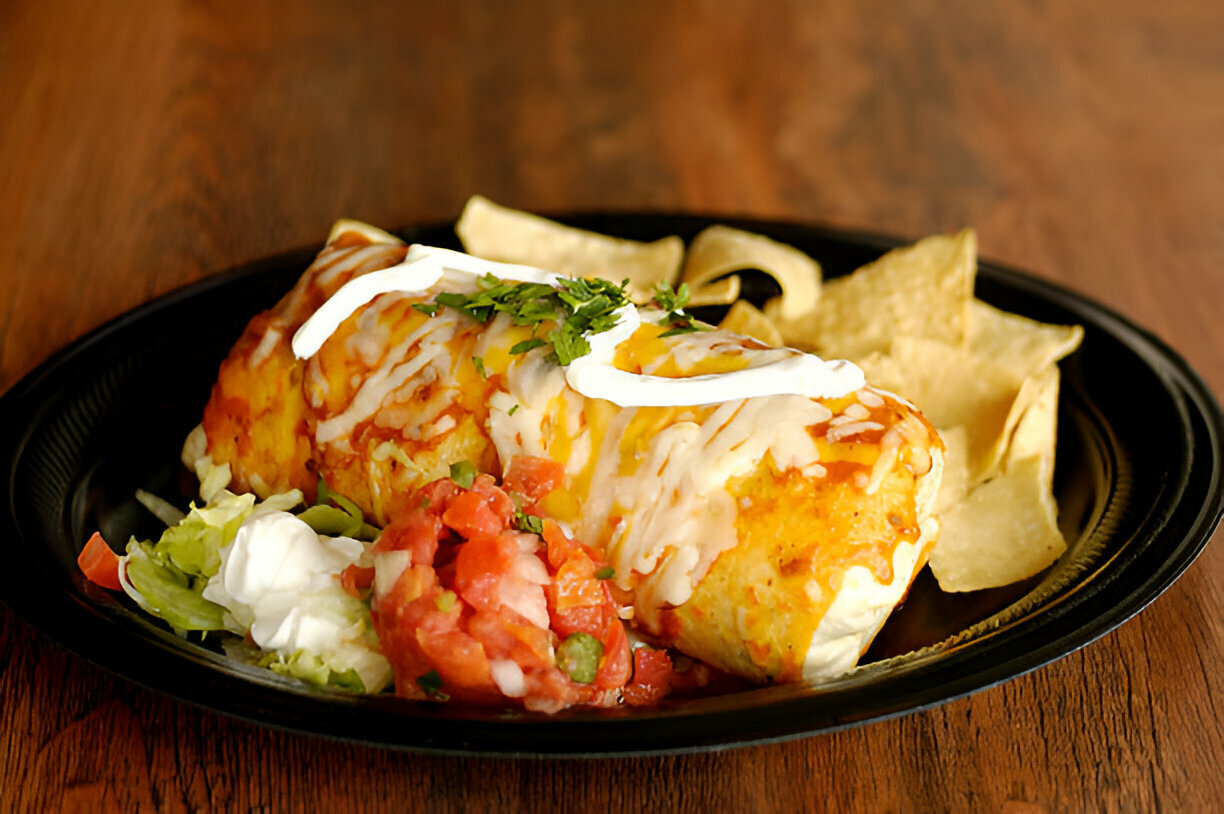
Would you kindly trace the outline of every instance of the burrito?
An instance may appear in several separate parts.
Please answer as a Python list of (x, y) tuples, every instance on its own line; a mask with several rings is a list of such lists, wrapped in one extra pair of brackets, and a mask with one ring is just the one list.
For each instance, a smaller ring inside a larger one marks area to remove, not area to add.
[(643, 307), (628, 302), (621, 285), (570, 278), (400, 241), (366, 225), (343, 221), (293, 289), (272, 309), (255, 317), (224, 362), (185, 459), (200, 471), (227, 468), (234, 488), (264, 496), (296, 488), (311, 496), (320, 478), (384, 527), (414, 511), (419, 489), (464, 462), (499, 478), (539, 461), (558, 474), (545, 484), (522, 484), (541, 514), (600, 553), (612, 571), (607, 581), (637, 636), (756, 682), (814, 682), (852, 669), (924, 563), (939, 529), (932, 512), (944, 453), (939, 436), (916, 408), (900, 397), (866, 385), (858, 368), (683, 320), (661, 297)]

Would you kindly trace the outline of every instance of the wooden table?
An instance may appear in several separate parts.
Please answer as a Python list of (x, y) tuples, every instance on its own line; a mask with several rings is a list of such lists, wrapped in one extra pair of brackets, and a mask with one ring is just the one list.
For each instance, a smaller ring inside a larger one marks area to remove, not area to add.
[[(251, 259), (319, 241), (339, 215), (391, 226), (453, 217), (471, 192), (533, 210), (669, 210), (784, 218), (915, 236), (975, 225), (983, 255), (1036, 271), (1119, 310), (1169, 341), (1219, 392), (1224, 386), (1224, 227), (1223, 7), (1214, 2), (945, 3), (684, 1), (496, 3), (32, 2), (0, 4), (0, 391), (75, 337), (152, 297)], [(1224, 752), (1224, 550), (1216, 543), (1153, 607), (1102, 640), (1035, 673), (926, 712), (826, 736), (720, 753), (660, 758), (565, 762), (425, 756), (336, 743), (234, 721), (142, 690), (67, 653), (0, 607), (0, 809), (97, 809), (762, 810), (1201, 810), (1224, 804), (1219, 755)]]

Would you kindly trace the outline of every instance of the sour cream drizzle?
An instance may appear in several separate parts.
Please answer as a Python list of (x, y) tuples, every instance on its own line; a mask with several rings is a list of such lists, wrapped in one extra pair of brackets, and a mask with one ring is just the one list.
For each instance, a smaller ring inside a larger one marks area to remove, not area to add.
[[(566, 367), (565, 378), (571, 388), (589, 398), (604, 399), (623, 407), (693, 406), (759, 396), (796, 395), (814, 398), (840, 398), (866, 385), (863, 373), (855, 364), (842, 360), (827, 362), (814, 355), (798, 352), (763, 364), (724, 373), (675, 378), (638, 374), (616, 368), (613, 363), (616, 347), (630, 338), (641, 324), (641, 316), (634, 305), (615, 310), (618, 320), (611, 330), (587, 336), (592, 351)], [(553, 285), (565, 277), (529, 266), (489, 261), (456, 251), (414, 244), (401, 264), (357, 277), (345, 284), (297, 330), (291, 345), (296, 356), (303, 359), (313, 356), (346, 318), (381, 293), (425, 294), (449, 271), (481, 276), (491, 274), (505, 280)]]

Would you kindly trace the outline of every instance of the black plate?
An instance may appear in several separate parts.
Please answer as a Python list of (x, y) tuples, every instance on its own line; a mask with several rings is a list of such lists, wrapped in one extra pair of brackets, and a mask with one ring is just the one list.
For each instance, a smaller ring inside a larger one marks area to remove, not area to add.
[[(1073, 293), (994, 263), (980, 264), (977, 295), (992, 304), (1044, 321), (1084, 325), (1083, 348), (1065, 362), (1056, 490), (1070, 549), (1050, 571), (1014, 588), (959, 596), (942, 596), (927, 575), (919, 578), (905, 606), (894, 615), (859, 671), (819, 688), (778, 686), (700, 699), (676, 699), (655, 710), (576, 711), (555, 716), (314, 690), (178, 639), (125, 600), (85, 581), (74, 562), (87, 535), (97, 528), (111, 541), (157, 534), (157, 526), (131, 497), (138, 486), (166, 496), (190, 494), (192, 485), (176, 461), (181, 441), (198, 420), (218, 364), (249, 318), (289, 288), (314, 255), (312, 248), (265, 260), (172, 293), (119, 318), (55, 355), (0, 399), (0, 454), (5, 477), (0, 535), (0, 596), (16, 613), (70, 650), (124, 677), (174, 697), (261, 724), (383, 746), (442, 752), (509, 755), (627, 755), (718, 749), (829, 731), (926, 708), (1021, 675), (1093, 641), (1147, 605), (1187, 568), (1207, 542), (1224, 508), (1221, 471), (1223, 417), (1209, 390), (1190, 368), (1160, 341), (1123, 318)], [(723, 220), (793, 244), (816, 257), (830, 276), (849, 272), (899, 241), (792, 224)], [(635, 238), (696, 234), (710, 219), (659, 215), (606, 215), (571, 219), (578, 225)], [(405, 230), (409, 241), (455, 246), (449, 225)]]

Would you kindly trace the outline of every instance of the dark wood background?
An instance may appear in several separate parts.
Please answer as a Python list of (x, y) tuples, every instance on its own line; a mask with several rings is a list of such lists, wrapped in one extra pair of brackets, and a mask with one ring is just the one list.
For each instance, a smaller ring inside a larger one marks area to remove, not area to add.
[[(534, 210), (694, 211), (785, 218), (913, 236), (976, 226), (983, 255), (1029, 269), (1100, 300), (1151, 329), (1184, 355), (1218, 393), (1224, 383), (1224, 5), (1203, 2), (834, 2), (505, 2), (329, 3), (7, 1), (0, 15), (0, 392), (73, 338), (154, 296), (257, 257), (321, 241), (334, 218), (347, 215), (390, 227), (454, 217), (469, 193)], [(0, 606), (0, 809), (73, 809), (712, 810), (1207, 810), (1224, 802), (1219, 756), (1224, 753), (1224, 553), (1217, 541), (1167, 594), (1115, 633), (1035, 673), (930, 711), (827, 736), (715, 754), (585, 762), (519, 761), (421, 756), (329, 742), (230, 720), (144, 691), (65, 652)]]

